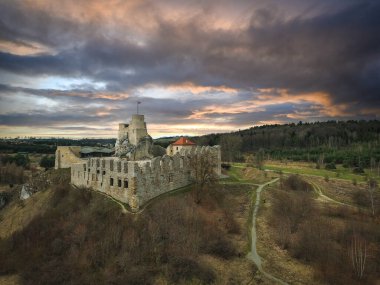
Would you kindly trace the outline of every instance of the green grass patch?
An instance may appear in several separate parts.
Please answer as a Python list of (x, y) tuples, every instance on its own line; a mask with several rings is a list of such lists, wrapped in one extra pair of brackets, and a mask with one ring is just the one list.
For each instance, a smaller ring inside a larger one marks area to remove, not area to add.
[(246, 180), (242, 178), (242, 172), (241, 168), (237, 167), (236, 167), (233, 165), (232, 164), (230, 168), (227, 172), (228, 178), (221, 179), (222, 182), (231, 182), (235, 183), (250, 182), (249, 180)]
[(353, 174), (350, 169), (344, 168), (342, 166), (338, 166), (336, 170), (317, 169), (315, 168), (298, 166), (290, 165), (268, 164), (267, 163), (264, 167), (266, 170), (279, 171), (286, 173), (298, 174), (303, 175), (312, 175), (316, 176), (334, 178), (348, 180), (353, 181), (355, 178), (357, 182), (364, 182), (366, 178), (364, 175)]

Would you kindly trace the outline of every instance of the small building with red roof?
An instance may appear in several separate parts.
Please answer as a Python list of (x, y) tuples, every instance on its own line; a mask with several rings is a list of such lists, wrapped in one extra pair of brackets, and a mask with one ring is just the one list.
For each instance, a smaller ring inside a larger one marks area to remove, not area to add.
[(197, 146), (196, 145), (196, 144), (187, 138), (185, 137), (180, 137), (178, 140), (168, 146), (166, 151), (167, 155), (168, 155), (172, 156), (181, 151), (181, 149), (190, 149)]

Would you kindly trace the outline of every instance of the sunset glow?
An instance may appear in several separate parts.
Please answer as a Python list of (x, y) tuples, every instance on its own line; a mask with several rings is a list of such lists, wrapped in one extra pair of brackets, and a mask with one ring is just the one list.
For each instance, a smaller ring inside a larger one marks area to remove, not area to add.
[(167, 0), (151, 1), (81, 1), (16, 0), (0, 2), (0, 137), (28, 136), (55, 137), (115, 137), (118, 122), (127, 122), (136, 110), (136, 102), (141, 100), (140, 111), (146, 118), (150, 134), (154, 137), (178, 135), (198, 135), (217, 132), (224, 132), (272, 123), (358, 119), (380, 119), (380, 52), (377, 48), (380, 40), (380, 3), (375, 1), (213, 1), (192, 2)]

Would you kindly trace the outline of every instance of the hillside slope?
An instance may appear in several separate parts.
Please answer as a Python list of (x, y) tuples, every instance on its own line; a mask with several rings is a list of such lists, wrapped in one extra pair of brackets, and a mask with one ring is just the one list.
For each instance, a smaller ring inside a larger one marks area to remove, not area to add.
[(1, 226), (5, 225), (0, 243), (0, 256), (5, 257), (0, 259), (0, 280), (19, 280), (19, 284), (211, 284), (247, 283), (255, 275), (255, 268), (245, 257), (247, 250), (247, 227), (251, 188), (245, 187), (214, 189), (204, 196), (200, 204), (194, 203), (192, 192), (182, 193), (157, 201), (138, 215), (122, 214), (119, 206), (111, 200), (94, 192), (83, 189), (74, 189), (67, 185), (61, 185), (36, 194), (23, 205), (15, 200), (1, 210)]

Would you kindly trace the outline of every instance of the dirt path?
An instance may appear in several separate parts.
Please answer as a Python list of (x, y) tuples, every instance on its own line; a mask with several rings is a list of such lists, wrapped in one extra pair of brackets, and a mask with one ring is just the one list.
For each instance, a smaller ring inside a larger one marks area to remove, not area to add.
[(266, 277), (271, 280), (276, 282), (276, 283), (284, 285), (286, 284), (287, 285), (287, 283), (277, 278), (264, 270), (262, 266), (261, 256), (258, 254), (256, 245), (257, 241), (256, 220), (257, 215), (260, 204), (261, 199), (260, 197), (262, 192), (264, 188), (265, 187), (273, 183), (277, 182), (280, 178), (277, 178), (263, 184), (260, 184), (256, 190), (256, 199), (253, 212), (252, 219), (251, 242), (251, 251), (248, 253), (247, 258), (253, 261), (256, 265), (260, 272)]
[(353, 208), (357, 208), (355, 206), (345, 203), (338, 201), (327, 196), (323, 193), (320, 187), (315, 182), (308, 180), (308, 181), (312, 186), (315, 192), (317, 193), (318, 197), (317, 199), (324, 202), (329, 202)]
[[(309, 179), (307, 181), (312, 185), (314, 190), (317, 194), (318, 196), (318, 200), (325, 202), (331, 202), (336, 204), (350, 207), (355, 208), (355, 206), (342, 202), (338, 201), (327, 196), (323, 193), (320, 187), (314, 182)], [(321, 176), (310, 174), (298, 174), (305, 177), (306, 178), (308, 177), (321, 178)], [(233, 165), (233, 167), (240, 168), (246, 168), (245, 166), (235, 165)], [(264, 171), (269, 172), (276, 172), (275, 170), (271, 170), (267, 169)], [(287, 171), (283, 171), (283, 173), (288, 174), (295, 174)], [(333, 179), (338, 180), (347, 181), (347, 179), (343, 179), (335, 178)], [(250, 184), (248, 183), (243, 183), (245, 184)], [(242, 183), (238, 182), (241, 184), (243, 184)]]
[[(282, 285), (289, 285), (280, 279), (279, 279), (267, 272), (263, 269), (262, 264), (261, 257), (257, 251), (257, 239), (256, 220), (261, 200), (260, 196), (265, 187), (273, 183), (277, 182), (280, 178), (276, 178), (268, 182), (261, 184), (247, 182), (234, 175), (233, 177), (238, 181), (234, 182), (221, 182), (221, 184), (234, 184), (245, 185), (258, 186), (256, 190), (256, 198), (253, 211), (252, 218), (251, 241), (251, 251), (247, 255), (248, 259), (254, 262), (260, 272), (268, 279)], [(233, 166), (239, 168), (241, 166)]]

